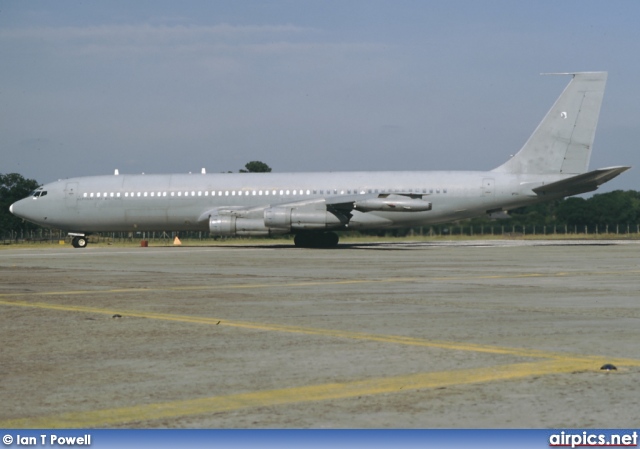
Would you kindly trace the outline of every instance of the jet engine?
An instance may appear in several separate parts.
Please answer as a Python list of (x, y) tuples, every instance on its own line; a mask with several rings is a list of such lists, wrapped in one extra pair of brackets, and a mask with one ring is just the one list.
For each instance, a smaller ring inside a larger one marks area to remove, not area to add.
[(347, 218), (339, 216), (326, 210), (326, 206), (322, 205), (322, 208), (273, 207), (269, 208), (264, 211), (264, 224), (269, 228), (274, 228), (288, 231), (295, 230), (320, 230), (333, 229), (341, 227), (348, 222)]
[(266, 227), (263, 219), (259, 218), (250, 218), (240, 217), (231, 213), (213, 213), (209, 219), (209, 230), (212, 235), (223, 236), (266, 236), (285, 233), (288, 231), (281, 229), (271, 229)]
[(432, 208), (432, 204), (419, 198), (413, 198), (401, 195), (388, 194), (390, 195), (381, 195), (377, 198), (370, 198), (354, 202), (354, 209), (364, 212), (377, 211), (402, 212), (419, 212), (430, 211)]

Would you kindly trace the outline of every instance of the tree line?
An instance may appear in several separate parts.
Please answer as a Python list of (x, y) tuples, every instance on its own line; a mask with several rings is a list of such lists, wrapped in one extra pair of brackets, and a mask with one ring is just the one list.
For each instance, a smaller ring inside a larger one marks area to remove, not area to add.
[[(600, 226), (603, 230), (606, 225), (636, 225), (640, 223), (640, 192), (633, 190), (624, 191), (618, 190), (610, 192), (595, 194), (589, 198), (573, 197), (557, 200), (544, 202), (508, 211), (511, 219), (495, 221), (488, 217), (480, 217), (470, 220), (469, 224), (473, 226), (479, 226), (495, 224), (513, 226)], [(25, 222), (9, 212), (9, 206), (14, 202), (26, 197), (40, 185), (36, 180), (28, 179), (17, 173), (0, 174), (0, 232), (22, 231), (38, 229), (38, 226)], [(265, 163), (258, 161), (250, 161), (240, 173), (259, 172), (270, 172), (271, 168)]]
[(573, 197), (531, 205), (510, 211), (511, 218), (508, 224), (544, 226), (558, 225), (599, 227), (603, 228), (608, 225), (634, 225), (640, 223), (640, 192), (633, 190), (617, 190), (611, 192), (595, 194), (589, 198)]

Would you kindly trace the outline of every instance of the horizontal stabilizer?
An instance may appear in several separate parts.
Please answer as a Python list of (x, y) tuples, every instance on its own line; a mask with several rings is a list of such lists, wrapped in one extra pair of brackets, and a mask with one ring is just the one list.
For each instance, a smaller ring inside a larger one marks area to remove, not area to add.
[(543, 185), (532, 189), (537, 195), (552, 196), (566, 196), (589, 192), (597, 189), (602, 184), (614, 178), (631, 167), (626, 166), (619, 166), (599, 169), (568, 178), (563, 180)]

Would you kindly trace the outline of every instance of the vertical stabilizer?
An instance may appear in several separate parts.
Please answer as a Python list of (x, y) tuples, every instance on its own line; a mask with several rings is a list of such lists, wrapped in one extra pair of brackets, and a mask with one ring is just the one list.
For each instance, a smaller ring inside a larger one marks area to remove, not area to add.
[(562, 75), (570, 75), (574, 77), (520, 151), (507, 162), (492, 171), (496, 172), (534, 174), (578, 174), (587, 172), (608, 72), (585, 72), (583, 73), (567, 73)]

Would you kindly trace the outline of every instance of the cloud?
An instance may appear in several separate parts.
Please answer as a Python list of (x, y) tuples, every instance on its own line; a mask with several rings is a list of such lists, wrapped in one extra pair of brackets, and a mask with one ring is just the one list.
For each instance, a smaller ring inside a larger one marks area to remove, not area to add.
[(97, 40), (124, 43), (153, 42), (164, 45), (167, 41), (203, 39), (243, 39), (270, 38), (277, 35), (289, 35), (313, 32), (313, 29), (287, 25), (242, 26), (238, 25), (220, 24), (210, 26), (147, 24), (133, 25), (105, 25), (81, 27), (31, 27), (0, 30), (0, 38), (5, 39), (39, 40), (44, 39), (62, 42), (76, 42)]
[(205, 26), (177, 24), (173, 25), (143, 23), (135, 25), (106, 25), (79, 27), (39, 27), (0, 29), (0, 47), (13, 54), (18, 60), (39, 55), (43, 58), (64, 58), (72, 67), (76, 62), (74, 58), (80, 58), (80, 63), (90, 62), (108, 65), (120, 60), (127, 62), (136, 57), (138, 67), (147, 64), (166, 66), (179, 62), (191, 65), (196, 64), (237, 75), (239, 64), (252, 66), (281, 64), (280, 68), (297, 70), (305, 66), (312, 70), (321, 70), (328, 63), (345, 62), (360, 55), (369, 55), (388, 51), (389, 46), (365, 42), (330, 42), (323, 31), (316, 28), (289, 25), (242, 25), (220, 24)]

